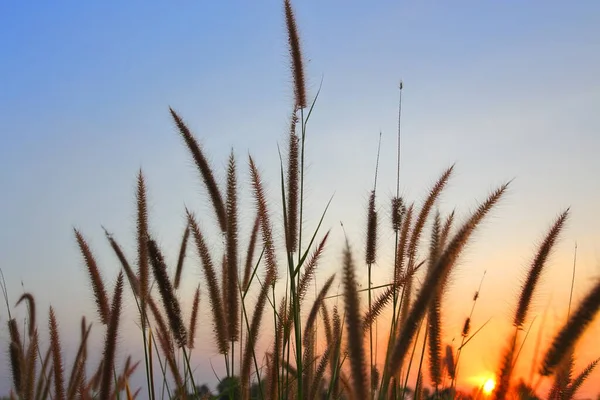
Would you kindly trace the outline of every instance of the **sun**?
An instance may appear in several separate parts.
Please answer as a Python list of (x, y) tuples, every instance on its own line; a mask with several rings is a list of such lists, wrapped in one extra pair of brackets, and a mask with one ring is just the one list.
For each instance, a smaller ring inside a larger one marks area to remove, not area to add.
[(483, 392), (488, 395), (492, 393), (494, 389), (496, 384), (494, 380), (495, 379), (490, 378), (486, 380), (483, 386)]

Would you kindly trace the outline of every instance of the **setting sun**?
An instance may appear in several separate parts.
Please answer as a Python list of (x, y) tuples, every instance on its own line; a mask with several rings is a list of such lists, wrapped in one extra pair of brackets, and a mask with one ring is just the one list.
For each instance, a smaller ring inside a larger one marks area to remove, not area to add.
[(494, 379), (490, 378), (491, 379), (486, 380), (483, 386), (483, 390), (485, 394), (491, 394), (495, 387), (495, 383)]

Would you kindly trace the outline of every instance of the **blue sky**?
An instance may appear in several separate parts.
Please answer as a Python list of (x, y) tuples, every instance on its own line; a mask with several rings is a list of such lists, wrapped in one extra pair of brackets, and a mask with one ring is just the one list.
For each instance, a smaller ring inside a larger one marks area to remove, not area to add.
[[(92, 316), (93, 302), (71, 228), (80, 228), (94, 249), (111, 286), (119, 267), (102, 234), (101, 223), (117, 236), (133, 259), (135, 174), (142, 167), (148, 180), (152, 230), (163, 246), (168, 260), (174, 261), (184, 221), (184, 204), (196, 211), (207, 225), (214, 222), (199, 179), (169, 117), (168, 105), (179, 111), (210, 154), (212, 165), (221, 173), (231, 146), (240, 160), (245, 201), (250, 204), (245, 163), (249, 151), (263, 170), (276, 210), (278, 187), (277, 143), (283, 145), (293, 96), (289, 71), (282, 8), (280, 2), (24, 2), (8, 1), (0, 3), (0, 186), (0, 266), (5, 274), (13, 303), (21, 291), (21, 283), (38, 298), (39, 320), (45, 320), (49, 302), (56, 307), (68, 353), (75, 350), (80, 315)], [(398, 81), (404, 79), (401, 193), (418, 201), (445, 167), (456, 162), (457, 172), (441, 205), (445, 212), (456, 206), (465, 214), (493, 187), (515, 177), (510, 194), (470, 250), (454, 285), (475, 286), (486, 263), (507, 263), (511, 266), (487, 272), (508, 288), (518, 281), (536, 242), (556, 213), (571, 205), (573, 214), (556, 260), (566, 260), (575, 240), (581, 245), (581, 284), (600, 273), (600, 184), (600, 127), (596, 113), (600, 105), (600, 3), (592, 1), (566, 2), (377, 2), (308, 1), (295, 4), (307, 65), (309, 93), (314, 96), (322, 77), (324, 85), (308, 130), (307, 225), (311, 228), (329, 197), (335, 192), (334, 202), (325, 223), (334, 233), (327, 271), (336, 269), (342, 237), (338, 221), (342, 221), (361, 259), (364, 208), (372, 181), (379, 131), (383, 132), (379, 189), (381, 214), (386, 215), (389, 197), (395, 192), (395, 134), (397, 125)], [(200, 273), (194, 256), (188, 264), (189, 287), (193, 287)], [(501, 299), (500, 317), (510, 311), (511, 299)], [(137, 343), (136, 327), (129, 327), (133, 337), (121, 339), (124, 344)], [(8, 379), (0, 379), (0, 393), (8, 391)], [(208, 381), (214, 381), (207, 363), (202, 364)], [(247, 230), (253, 213), (241, 216)], [(564, 289), (549, 283), (546, 294)], [(6, 363), (0, 363), (0, 376), (7, 376)], [(386, 232), (382, 234), (382, 244), (392, 237)]]

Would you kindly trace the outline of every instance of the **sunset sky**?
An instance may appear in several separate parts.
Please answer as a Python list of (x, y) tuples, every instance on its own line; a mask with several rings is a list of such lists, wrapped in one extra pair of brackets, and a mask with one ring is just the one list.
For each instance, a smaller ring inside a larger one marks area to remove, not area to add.
[[(318, 276), (318, 284), (340, 268), (343, 240), (342, 221), (353, 250), (363, 284), (367, 284), (363, 250), (367, 198), (372, 187), (379, 133), (383, 133), (378, 186), (378, 206), (381, 222), (379, 254), (374, 283), (388, 283), (393, 263), (393, 233), (388, 225), (389, 200), (395, 193), (398, 82), (403, 79), (401, 174), (401, 195), (420, 204), (443, 169), (456, 162), (455, 172), (438, 207), (444, 216), (455, 208), (462, 219), (495, 187), (514, 178), (507, 196), (478, 231), (453, 274), (444, 303), (444, 342), (456, 341), (482, 275), (487, 271), (473, 321), (474, 328), (492, 319), (462, 354), (460, 387), (476, 387), (493, 375), (508, 334), (519, 287), (538, 244), (558, 213), (571, 206), (571, 216), (540, 284), (527, 325), (536, 319), (516, 369), (528, 381), (536, 338), (546, 309), (544, 340), (566, 319), (575, 242), (578, 246), (574, 301), (578, 301), (600, 273), (600, 119), (600, 1), (530, 1), (377, 2), (297, 0), (295, 4), (306, 62), (309, 94), (314, 98), (322, 78), (322, 90), (308, 127), (305, 228), (313, 230), (330, 196), (335, 196), (322, 226), (331, 230), (331, 240)], [(179, 112), (202, 143), (221, 179), (232, 146), (241, 166), (242, 230), (249, 233), (254, 215), (246, 159), (250, 152), (264, 175), (278, 240), (281, 244), (278, 145), (284, 146), (293, 98), (282, 7), (279, 1), (185, 2), (29, 2), (7, 1), (0, 3), (0, 260), (12, 307), (24, 289), (35, 294), (42, 337), (46, 341), (48, 304), (55, 306), (69, 365), (79, 342), (79, 321), (83, 314), (94, 321), (93, 346), (100, 351), (103, 332), (96, 316), (88, 279), (72, 233), (75, 226), (87, 237), (111, 290), (120, 267), (104, 237), (101, 225), (113, 232), (132, 261), (135, 254), (134, 188), (137, 171), (142, 167), (148, 183), (151, 231), (174, 266), (188, 206), (208, 228), (216, 224), (201, 181), (169, 117), (169, 105)], [(201, 381), (217, 384), (210, 365), (224, 375), (223, 363), (212, 342), (205, 286), (200, 307), (205, 320), (192, 358)], [(140, 330), (134, 325), (135, 304), (128, 291), (125, 313), (129, 318), (120, 337), (118, 366), (128, 353), (143, 359)], [(576, 372), (600, 355), (600, 347), (593, 344), (600, 334), (598, 318), (576, 349)], [(188, 253), (181, 298), (188, 313), (192, 292), (202, 276), (195, 252)], [(6, 350), (0, 363), (0, 396), (10, 389)], [(590, 379), (581, 394), (590, 396), (600, 391), (600, 369)], [(8, 348), (5, 306), (0, 307), (0, 343)], [(25, 308), (18, 308), (15, 315), (25, 318)]]

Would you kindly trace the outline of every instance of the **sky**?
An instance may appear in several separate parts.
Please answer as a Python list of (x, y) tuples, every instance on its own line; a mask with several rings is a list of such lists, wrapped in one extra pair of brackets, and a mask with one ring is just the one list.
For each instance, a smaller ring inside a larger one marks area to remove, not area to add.
[[(578, 246), (574, 301), (580, 300), (600, 272), (600, 182), (600, 124), (596, 115), (600, 104), (600, 3), (592, 1), (418, 2), (382, 1), (378, 3), (304, 0), (294, 2), (306, 64), (308, 93), (312, 99), (323, 85), (308, 127), (305, 227), (313, 230), (330, 196), (334, 197), (322, 228), (331, 230), (331, 240), (318, 280), (340, 269), (343, 240), (342, 222), (358, 264), (362, 268), (366, 205), (372, 185), (380, 131), (382, 140), (377, 189), (381, 228), (374, 283), (385, 283), (391, 272), (393, 234), (387, 221), (390, 198), (395, 194), (399, 80), (404, 82), (402, 97), (400, 193), (408, 200), (420, 203), (443, 170), (455, 163), (455, 172), (438, 206), (444, 216), (454, 209), (463, 220), (492, 189), (513, 178), (508, 194), (479, 231), (461, 259), (445, 296), (444, 341), (456, 339), (484, 271), (486, 276), (474, 316), (477, 325), (492, 319), (462, 355), (463, 385), (476, 385), (493, 373), (510, 328), (510, 320), (528, 263), (554, 218), (568, 206), (572, 213), (542, 280), (528, 323), (534, 322), (531, 337), (544, 325), (543, 339), (565, 319), (572, 272), (574, 245)], [(82, 314), (95, 321), (94, 346), (100, 351), (102, 334), (83, 263), (72, 230), (80, 228), (94, 252), (110, 288), (120, 268), (103, 235), (102, 226), (114, 234), (132, 260), (135, 253), (135, 181), (140, 167), (147, 179), (151, 229), (171, 266), (175, 263), (187, 205), (209, 229), (215, 222), (201, 182), (168, 113), (169, 105), (183, 117), (206, 150), (222, 184), (228, 154), (233, 149), (240, 165), (241, 227), (248, 233), (254, 216), (246, 160), (250, 153), (264, 175), (275, 224), (280, 224), (278, 145), (284, 147), (293, 98), (282, 8), (279, 1), (182, 2), (29, 2), (3, 1), (0, 6), (0, 264), (8, 286), (11, 308), (24, 289), (33, 293), (38, 303), (38, 321), (46, 321), (49, 304), (56, 309), (67, 359), (75, 354)], [(198, 335), (205, 335), (194, 355), (200, 376), (214, 386), (211, 363), (222, 369), (206, 322)], [(600, 331), (597, 320), (577, 347), (577, 371), (600, 355), (593, 343)], [(185, 308), (202, 276), (195, 253), (187, 258), (181, 297)], [(133, 322), (126, 324), (120, 341), (119, 362), (129, 353), (140, 356), (140, 331)], [(517, 372), (527, 377), (535, 340), (527, 340)], [(582, 394), (590, 396), (600, 390), (600, 371), (595, 372)], [(7, 361), (0, 364), (0, 394), (9, 391)], [(125, 313), (134, 321), (135, 304), (126, 296)], [(209, 321), (208, 302), (202, 299), (202, 316)], [(0, 329), (0, 341), (7, 343), (7, 329)], [(7, 313), (0, 309), (0, 323), (5, 326)], [(12, 311), (23, 319), (26, 311), (18, 307)], [(540, 324), (547, 309), (546, 325)]]

